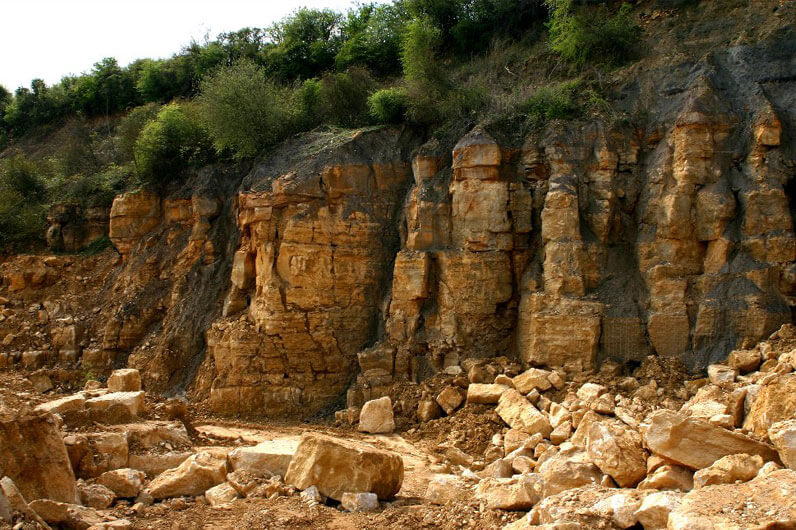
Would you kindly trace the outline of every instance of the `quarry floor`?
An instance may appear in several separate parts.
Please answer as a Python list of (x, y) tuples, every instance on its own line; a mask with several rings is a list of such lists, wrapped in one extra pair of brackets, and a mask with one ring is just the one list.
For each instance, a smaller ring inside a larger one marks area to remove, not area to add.
[[(475, 505), (439, 506), (428, 504), (423, 498), (427, 483), (437, 474), (450, 472), (443, 459), (434, 452), (437, 444), (433, 438), (412, 432), (383, 435), (373, 435), (357, 432), (354, 427), (336, 425), (331, 421), (300, 422), (258, 420), (236, 421), (209, 413), (190, 402), (187, 417), (195, 418), (189, 431), (194, 448), (251, 446), (264, 441), (283, 441), (287, 445), (295, 446), (303, 433), (312, 432), (367, 442), (375, 446), (400, 454), (404, 463), (404, 481), (399, 493), (392, 501), (382, 501), (378, 513), (352, 513), (344, 511), (332, 501), (329, 505), (311, 505), (296, 495), (270, 498), (242, 498), (226, 505), (213, 507), (202, 501), (202, 497), (170, 499), (148, 507), (141, 513), (136, 513), (129, 504), (122, 502), (103, 512), (111, 517), (130, 521), (135, 529), (170, 529), (174, 530), (262, 528), (273, 529), (339, 529), (477, 528), (498, 529), (523, 516), (524, 512), (504, 512), (482, 509)], [(21, 409), (63, 397), (69, 393), (56, 390), (42, 393), (33, 388), (24, 371), (0, 371), (0, 399), (6, 409)], [(159, 399), (147, 395), (148, 419), (158, 419)], [(94, 424), (79, 427), (81, 433), (102, 432), (108, 430), (108, 425)]]

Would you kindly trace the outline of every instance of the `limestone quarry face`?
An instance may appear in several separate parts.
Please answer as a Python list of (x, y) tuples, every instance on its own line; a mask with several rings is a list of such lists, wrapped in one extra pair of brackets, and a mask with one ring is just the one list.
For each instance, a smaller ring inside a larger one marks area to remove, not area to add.
[[(395, 385), (458, 368), (465, 359), (507, 357), (523, 364), (572, 374), (595, 369), (605, 361), (636, 364), (650, 354), (682, 362), (696, 372), (736, 351), (743, 353), (791, 319), (796, 251), (789, 193), (793, 174), (791, 117), (783, 93), (754, 91), (745, 66), (699, 63), (677, 94), (657, 98), (659, 109), (642, 128), (599, 122), (567, 122), (502, 145), (485, 128), (477, 127), (449, 146), (423, 141), (411, 130), (394, 128), (294, 139), (271, 155), (248, 166), (201, 169), (185, 188), (164, 197), (143, 191), (117, 196), (109, 215), (109, 238), (122, 257), (106, 280), (101, 310), (85, 324), (47, 319), (58, 353), (13, 352), (14, 332), (6, 334), (12, 361), (42, 367), (64, 357), (100, 374), (124, 365), (140, 369), (147, 388), (163, 392), (186, 387), (218, 413), (269, 416), (316, 413), (345, 396), (349, 408), (388, 394)], [(57, 268), (31, 258), (22, 268), (4, 266), (2, 279), (10, 292), (43, 289), (58, 280)], [(756, 369), (758, 358), (744, 359), (739, 352), (731, 362), (744, 370)], [(777, 64), (765, 51), (749, 50), (743, 58)], [(63, 219), (62, 235), (74, 213), (53, 211), (53, 222)], [(728, 78), (736, 81), (733, 92), (718, 88)], [(736, 97), (748, 97), (748, 109), (733, 105)]]
[[(29, 256), (2, 265), (3, 287), (37, 304), (37, 318), (52, 341), (43, 341), (11, 316), (0, 324), (4, 338), (0, 364), (39, 367), (70, 361), (100, 375), (124, 366), (140, 369), (145, 387), (162, 393), (186, 389), (218, 413), (268, 416), (311, 415), (346, 397), (347, 407), (360, 407), (406, 381), (419, 382), (444, 370), (456, 370), (465, 359), (508, 357), (523, 365), (574, 374), (595, 369), (607, 360), (634, 366), (648, 355), (680, 360), (693, 372), (753, 346), (789, 321), (796, 288), (796, 246), (792, 210), (794, 117), (789, 78), (760, 72), (786, 72), (790, 65), (776, 50), (763, 45), (720, 51), (692, 63), (687, 74), (673, 66), (639, 74), (619, 105), (648, 112), (642, 124), (603, 120), (557, 122), (520, 138), (480, 125), (454, 141), (426, 140), (418, 131), (391, 127), (347, 133), (318, 132), (295, 138), (263, 158), (246, 164), (207, 167), (194, 172), (183, 187), (161, 196), (144, 190), (118, 196), (108, 213), (59, 206), (50, 212), (48, 238), (53, 249), (75, 250), (107, 233), (121, 258), (100, 276), (82, 276), (82, 284), (101, 283), (90, 308), (45, 306), (47, 294), (71, 264), (67, 258)], [(735, 366), (752, 371), (758, 360), (736, 356)], [(758, 88), (776, 78), (776, 90)], [(82, 320), (74, 320), (79, 309), (89, 309)]]

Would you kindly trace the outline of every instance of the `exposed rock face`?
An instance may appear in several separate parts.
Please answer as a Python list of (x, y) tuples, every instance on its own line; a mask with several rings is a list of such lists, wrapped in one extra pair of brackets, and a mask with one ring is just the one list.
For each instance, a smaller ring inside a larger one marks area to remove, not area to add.
[[(140, 369), (145, 389), (173, 393), (188, 387), (220, 413), (259, 415), (314, 414), (346, 393), (348, 408), (387, 395), (396, 382), (422, 380), (437, 371), (458, 369), (464, 358), (508, 356), (530, 367), (560, 369), (556, 374), (594, 368), (603, 360), (639, 362), (649, 354), (680, 359), (692, 370), (701, 370), (737, 351), (730, 362), (741, 375), (766, 359), (752, 352), (754, 345), (790, 319), (796, 294), (796, 240), (791, 204), (794, 178), (793, 83), (787, 54), (767, 44), (716, 52), (688, 65), (640, 72), (629, 86), (614, 87), (617, 110), (639, 117), (633, 125), (597, 120), (560, 122), (520, 139), (496, 128), (476, 127), (454, 143), (426, 142), (407, 129), (385, 128), (347, 133), (315, 132), (293, 139), (254, 163), (204, 168), (165, 198), (143, 192), (117, 196), (110, 213), (109, 237), (124, 258), (109, 278), (108, 299), (97, 318), (101, 331), (60, 324), (53, 334), (57, 352), (103, 374), (123, 365)], [(14, 292), (45, 286), (58, 278), (46, 263), (31, 259), (29, 270), (3, 272), (3, 282)], [(534, 373), (518, 380), (522, 385), (547, 384)], [(32, 366), (49, 356), (31, 352), (24, 361)], [(98, 333), (102, 340), (81, 351), (80, 343)], [(16, 338), (9, 332), (2, 341), (9, 348)], [(771, 424), (751, 427), (761, 436)], [(736, 375), (725, 369), (713, 378)]]
[(51, 249), (57, 251), (75, 252), (108, 235), (109, 231), (109, 218), (110, 212), (106, 207), (82, 208), (76, 205), (68, 204), (55, 204), (50, 209), (47, 218), (49, 224), (46, 234), (47, 245)]
[[(214, 369), (210, 401), (215, 411), (278, 414), (301, 407), (302, 414), (312, 413), (340, 395), (354, 375), (356, 356), (373, 338), (393, 256), (391, 246), (398, 241), (396, 218), (410, 175), (405, 151), (410, 139), (391, 131), (354, 136), (335, 153), (333, 165), (321, 157), (286, 168), (279, 159), (255, 168), (243, 184), (248, 189), (237, 197), (237, 219), (241, 239), (234, 257), (224, 313), (230, 317), (216, 322), (207, 332), (207, 342)], [(394, 362), (390, 359), (388, 369), (381, 376), (391, 375)], [(242, 309), (246, 318), (238, 318)]]

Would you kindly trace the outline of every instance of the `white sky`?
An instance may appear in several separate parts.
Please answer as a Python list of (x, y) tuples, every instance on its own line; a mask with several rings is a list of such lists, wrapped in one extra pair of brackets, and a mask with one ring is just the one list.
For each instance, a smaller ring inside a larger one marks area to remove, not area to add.
[(156, 58), (169, 57), (193, 39), (201, 42), (207, 32), (212, 39), (219, 33), (248, 27), (265, 27), (302, 6), (320, 8), (328, 7), (340, 11), (355, 5), (352, 0), (0, 0), (0, 83), (12, 92), (19, 86), (28, 86), (33, 78), (43, 78), (48, 85), (58, 82), (64, 75), (90, 71), (94, 63), (105, 57), (115, 57), (123, 67), (138, 58)]

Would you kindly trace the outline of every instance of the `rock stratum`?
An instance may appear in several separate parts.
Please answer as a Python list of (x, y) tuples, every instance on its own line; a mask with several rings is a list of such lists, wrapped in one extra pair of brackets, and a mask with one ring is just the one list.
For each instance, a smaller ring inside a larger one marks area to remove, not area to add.
[[(120, 257), (104, 277), (82, 278), (98, 288), (84, 316), (77, 319), (63, 306), (43, 299), (74, 258), (29, 256), (2, 265), (3, 288), (37, 302), (53, 345), (4, 321), (3, 362), (44, 365), (70, 361), (98, 374), (125, 366), (140, 369), (147, 389), (169, 395), (187, 389), (218, 413), (266, 416), (309, 415), (343, 404), (352, 408), (389, 393), (398, 383), (422, 381), (440, 371), (456, 372), (464, 360), (503, 357), (573, 375), (598, 368), (606, 359), (634, 368), (649, 355), (679, 360), (693, 373), (725, 358), (735, 349), (750, 348), (792, 319), (796, 281), (794, 214), (796, 107), (792, 39), (733, 47), (678, 66), (638, 67), (631, 82), (612, 87), (618, 109), (644, 119), (555, 122), (524, 137), (480, 125), (449, 146), (406, 128), (377, 128), (351, 132), (317, 131), (294, 139), (254, 162), (203, 168), (165, 197), (141, 191), (116, 197), (106, 230)], [(73, 248), (101, 236), (106, 229), (93, 213), (88, 226), (82, 228), (71, 211), (53, 209), (48, 237), (55, 248)]]

